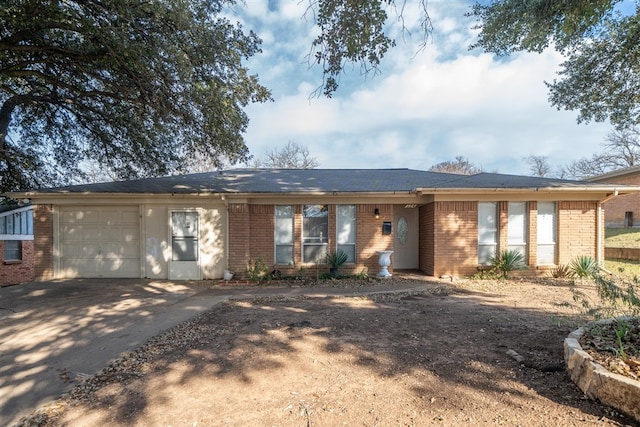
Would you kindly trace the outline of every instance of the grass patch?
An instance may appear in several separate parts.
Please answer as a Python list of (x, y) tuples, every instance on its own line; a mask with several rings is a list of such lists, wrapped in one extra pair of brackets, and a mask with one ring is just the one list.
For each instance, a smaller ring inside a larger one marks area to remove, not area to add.
[(609, 271), (626, 279), (632, 281), (636, 277), (640, 278), (640, 261), (629, 260), (613, 259), (607, 259), (604, 264), (605, 268)]
[(640, 248), (640, 228), (605, 228), (605, 247), (632, 248)]

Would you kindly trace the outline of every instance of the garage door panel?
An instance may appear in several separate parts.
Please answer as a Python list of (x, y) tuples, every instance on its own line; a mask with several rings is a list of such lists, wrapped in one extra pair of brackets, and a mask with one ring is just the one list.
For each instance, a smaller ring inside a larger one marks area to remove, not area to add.
[(82, 242), (84, 243), (64, 244), (61, 247), (62, 252), (66, 258), (75, 259), (91, 259), (95, 258), (99, 255), (100, 251), (100, 244), (91, 244)]
[(81, 231), (82, 239), (83, 241), (90, 240), (101, 240), (103, 235), (101, 228), (98, 226), (78, 226), (79, 230)]
[(82, 229), (72, 225), (62, 225), (60, 228), (60, 235), (65, 236), (64, 241), (82, 241)]
[(60, 240), (60, 274), (64, 277), (140, 277), (140, 252), (139, 223), (140, 219), (137, 206), (115, 207), (66, 207), (61, 209), (59, 230)]
[(103, 259), (103, 277), (135, 277), (139, 276), (139, 264), (138, 260), (126, 259)]
[(127, 244), (131, 242), (125, 242), (124, 244), (118, 243), (107, 243), (102, 245), (102, 255), (108, 258), (139, 258), (139, 248), (137, 244)]
[(100, 277), (93, 274), (98, 268), (99, 260), (75, 259), (70, 259), (68, 260), (63, 260), (61, 267), (64, 277), (70, 278), (81, 277)]

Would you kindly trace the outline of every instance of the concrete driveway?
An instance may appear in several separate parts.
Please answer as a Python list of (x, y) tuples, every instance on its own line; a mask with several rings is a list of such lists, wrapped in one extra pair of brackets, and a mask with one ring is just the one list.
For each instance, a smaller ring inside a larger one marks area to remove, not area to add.
[(79, 377), (96, 373), (123, 352), (135, 348), (157, 334), (212, 307), (230, 296), (195, 283), (159, 281), (136, 279), (115, 280), (111, 279), (85, 279), (54, 282), (34, 283), (0, 288), (0, 425), (9, 425), (39, 406), (56, 398), (68, 388), (72, 387)]

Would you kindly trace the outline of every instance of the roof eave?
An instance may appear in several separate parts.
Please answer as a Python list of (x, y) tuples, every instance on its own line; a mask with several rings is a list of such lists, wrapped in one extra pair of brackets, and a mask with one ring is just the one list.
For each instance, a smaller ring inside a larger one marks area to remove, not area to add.
[(454, 193), (458, 194), (463, 193), (494, 193), (498, 192), (503, 193), (514, 193), (512, 192), (527, 193), (581, 193), (585, 192), (590, 193), (608, 193), (627, 194), (640, 193), (640, 186), (621, 186), (619, 187), (609, 185), (605, 186), (554, 187), (537, 187), (525, 188), (503, 187), (479, 188), (417, 188), (415, 192), (419, 194), (448, 193)]

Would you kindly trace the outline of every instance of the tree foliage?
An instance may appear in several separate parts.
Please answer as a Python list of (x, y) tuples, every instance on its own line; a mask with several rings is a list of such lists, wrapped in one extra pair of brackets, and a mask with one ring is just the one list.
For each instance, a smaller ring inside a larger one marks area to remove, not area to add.
[[(394, 12), (399, 20), (403, 22), (403, 12), (408, 0), (340, 0), (309, 0), (309, 10), (313, 12), (316, 24), (319, 28), (319, 33), (312, 43), (312, 50), (309, 56), (309, 63), (322, 66), (323, 82), (320, 89), (326, 97), (331, 97), (338, 87), (340, 75), (347, 64), (359, 64), (364, 74), (377, 71), (381, 60), (389, 49), (395, 46), (395, 41), (386, 34), (389, 24), (389, 12)], [(423, 13), (422, 26), (425, 42), (432, 30), (430, 18), (427, 9), (427, 0), (417, 0)]]
[(467, 175), (471, 175), (483, 172), (482, 168), (474, 165), (467, 159), (462, 156), (457, 156), (454, 161), (444, 161), (432, 166), (428, 171), (438, 172), (458, 174)]
[(578, 121), (609, 121), (621, 127), (640, 123), (640, 99), (637, 95), (640, 91), (640, 9), (636, 3), (635, 13), (625, 14), (614, 11), (614, 7), (624, 0), (568, 0), (564, 1), (546, 0), (496, 0), (484, 4), (476, 3), (470, 13), (478, 19), (480, 32), (478, 41), (474, 46), (501, 55), (522, 51), (539, 52), (550, 46), (563, 53), (568, 59), (561, 65), (560, 78), (547, 84), (550, 91), (550, 101), (556, 108), (579, 111)]
[(242, 61), (259, 52), (260, 39), (221, 16), (225, 0), (4, 0), (0, 9), (0, 192), (54, 184), (81, 173), (78, 166), (82, 160), (93, 159), (122, 178), (165, 174), (180, 167), (185, 158), (197, 152), (215, 161), (223, 156), (235, 162), (248, 159), (248, 151), (241, 136), (249, 121), (243, 109), (248, 103), (269, 100), (269, 92), (242, 66)]
[(255, 159), (253, 163), (253, 167), (258, 168), (281, 169), (313, 169), (319, 167), (319, 162), (315, 157), (311, 156), (308, 148), (301, 146), (295, 142), (289, 141), (284, 147), (272, 149), (266, 153), (263, 158)]
[(607, 136), (602, 145), (603, 151), (592, 155), (591, 157), (585, 157), (569, 164), (565, 169), (565, 174), (575, 178), (583, 179), (634, 166), (640, 165), (640, 130), (637, 128), (626, 128), (612, 131)]

